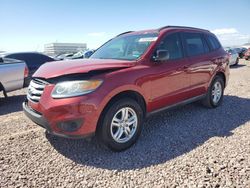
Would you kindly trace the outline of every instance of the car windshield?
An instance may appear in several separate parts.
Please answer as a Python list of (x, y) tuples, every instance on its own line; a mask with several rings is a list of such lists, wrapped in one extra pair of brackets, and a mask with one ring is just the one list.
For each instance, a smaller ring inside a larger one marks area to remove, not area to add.
[(101, 59), (110, 59), (129, 60), (134, 60), (140, 58), (144, 53), (152, 42), (157, 40), (158, 33), (148, 33), (147, 34), (129, 35), (122, 35), (113, 39), (109, 41), (98, 49), (90, 58)]

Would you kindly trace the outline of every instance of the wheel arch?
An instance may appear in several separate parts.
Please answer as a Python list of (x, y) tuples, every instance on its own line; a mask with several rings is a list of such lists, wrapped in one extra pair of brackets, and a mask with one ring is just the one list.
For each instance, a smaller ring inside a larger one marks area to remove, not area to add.
[(97, 122), (97, 126), (96, 129), (98, 132), (98, 127), (100, 127), (100, 125), (103, 119), (106, 112), (111, 105), (116, 101), (123, 98), (129, 98), (133, 99), (139, 103), (139, 105), (142, 107), (143, 113), (144, 118), (146, 115), (147, 110), (147, 106), (146, 101), (142, 94), (141, 95), (138, 91), (130, 90), (126, 90), (118, 93), (111, 97), (111, 98), (107, 103), (100, 114), (99, 118)]
[(144, 113), (144, 115), (145, 115), (147, 107), (146, 104), (146, 102), (143, 96), (138, 91), (130, 90), (124, 90), (126, 91), (122, 91), (116, 94), (112, 97), (111, 98), (106, 105), (102, 111), (102, 113), (111, 105), (116, 101), (122, 98), (130, 98), (136, 100), (142, 108)]
[(217, 72), (215, 76), (219, 76), (223, 79), (224, 83), (224, 86), (226, 86), (226, 77), (224, 73), (222, 72)]
[(225, 72), (221, 71), (219, 71), (215, 73), (211, 78), (207, 87), (208, 90), (212, 82), (216, 76), (219, 76), (223, 79), (224, 83), (224, 87), (226, 87), (226, 83), (227, 83)]

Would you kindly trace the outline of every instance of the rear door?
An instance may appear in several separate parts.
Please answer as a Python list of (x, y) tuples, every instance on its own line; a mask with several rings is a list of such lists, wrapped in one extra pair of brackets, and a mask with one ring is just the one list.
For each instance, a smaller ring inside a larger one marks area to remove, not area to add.
[(4, 62), (0, 63), (0, 80), (6, 92), (7, 92), (22, 88), (23, 86), (24, 79), (24, 75), (25, 63), (23, 62), (18, 61), (10, 59), (4, 59)]
[(183, 34), (182, 32), (182, 37), (187, 57), (188, 57), (189, 65), (188, 70), (188, 74), (190, 78), (190, 91), (188, 95), (192, 97), (198, 96), (204, 94), (206, 91), (207, 84), (209, 81), (214, 68), (216, 67), (212, 64), (211, 60), (211, 56), (209, 54), (209, 47), (202, 33), (196, 32), (184, 32)]

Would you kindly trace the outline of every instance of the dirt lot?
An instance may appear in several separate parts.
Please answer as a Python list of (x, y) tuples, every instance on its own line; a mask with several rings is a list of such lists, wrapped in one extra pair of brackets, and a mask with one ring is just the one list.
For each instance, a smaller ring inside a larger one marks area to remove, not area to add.
[(170, 111), (160, 113), (149, 118), (146, 122), (141, 136), (137, 144), (127, 151), (119, 153), (114, 153), (99, 146), (94, 138), (90, 141), (82, 140), (70, 140), (59, 138), (46, 134), (44, 130), (27, 119), (22, 112), (21, 104), (25, 97), (25, 89), (10, 93), (9, 98), (5, 100), (1, 94), (0, 97), (0, 187), (130, 187), (180, 187), (250, 187), (250, 62), (241, 60), (239, 67), (232, 67), (229, 84), (226, 89), (223, 105), (216, 109), (206, 109), (198, 103), (189, 105)]

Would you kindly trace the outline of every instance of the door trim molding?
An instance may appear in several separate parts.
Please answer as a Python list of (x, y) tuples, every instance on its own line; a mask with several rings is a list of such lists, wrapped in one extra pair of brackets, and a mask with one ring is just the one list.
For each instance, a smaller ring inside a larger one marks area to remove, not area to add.
[(181, 106), (183, 106), (190, 103), (200, 100), (204, 98), (205, 98), (206, 94), (202, 94), (204, 95), (201, 95), (191, 98), (188, 99), (177, 103), (172, 105), (166, 106), (162, 108), (149, 112), (146, 115), (146, 117), (148, 117), (159, 112), (175, 108)]

